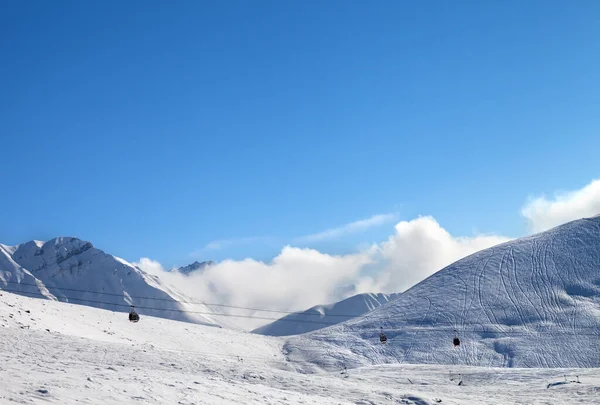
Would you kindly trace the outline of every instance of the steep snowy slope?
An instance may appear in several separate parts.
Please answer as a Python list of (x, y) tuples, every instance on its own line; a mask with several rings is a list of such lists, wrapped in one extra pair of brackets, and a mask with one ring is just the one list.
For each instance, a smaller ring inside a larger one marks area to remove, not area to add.
[(13, 260), (12, 255), (17, 248), (0, 244), (0, 286), (8, 286), (10, 285), (15, 292), (30, 292), (41, 297), (45, 297), (49, 299), (56, 299), (44, 286), (43, 283), (36, 278), (27, 270), (23, 268)]
[(0, 352), (2, 356), (0, 367), (0, 404), (101, 404), (105, 405), (140, 404), (226, 405), (233, 404), (255, 405), (276, 404), (354, 405), (392, 404), (421, 405), (440, 404), (454, 405), (509, 404), (590, 404), (597, 403), (600, 390), (600, 370), (506, 369), (417, 365), (380, 366), (349, 370), (348, 374), (341, 374), (339, 369), (331, 373), (303, 374), (296, 371), (298, 364), (289, 361), (282, 353), (282, 339), (144, 316), (138, 324), (130, 324), (123, 314), (89, 307), (38, 299), (0, 292)]
[(182, 304), (177, 301), (186, 301), (186, 297), (161, 283), (159, 279), (146, 273), (122, 259), (113, 256), (93, 247), (91, 243), (76, 238), (60, 237), (43, 243), (35, 241), (12, 247), (0, 245), (0, 288), (34, 297), (47, 298), (118, 311), (130, 311), (129, 305), (135, 305), (149, 315), (183, 321), (223, 326), (226, 322), (211, 315), (214, 310), (201, 305)]
[(399, 294), (380, 294), (359, 294), (333, 304), (315, 306), (305, 311), (288, 315), (279, 320), (259, 328), (253, 331), (255, 333), (272, 336), (285, 336), (301, 334), (323, 328), (327, 326), (339, 323), (364, 314), (389, 302), (397, 298)]
[[(287, 347), (291, 357), (310, 358), (323, 365), (334, 365), (340, 362), (353, 365), (385, 363), (434, 363), (513, 367), (600, 367), (600, 217), (571, 222), (543, 233), (509, 242), (474, 254), (447, 267), (405, 292), (398, 299), (359, 318), (305, 335), (291, 338)], [(387, 333), (387, 345), (380, 345), (378, 338), (380, 326)], [(457, 349), (452, 346), (453, 330), (457, 330), (462, 343)]]

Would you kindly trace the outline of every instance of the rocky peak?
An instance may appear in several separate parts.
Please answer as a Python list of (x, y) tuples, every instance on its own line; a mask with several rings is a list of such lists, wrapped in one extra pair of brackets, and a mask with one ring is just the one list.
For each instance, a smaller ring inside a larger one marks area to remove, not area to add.
[(201, 271), (215, 264), (215, 262), (211, 261), (205, 261), (201, 262), (195, 261), (195, 262), (189, 265), (185, 266), (179, 268), (178, 271), (179, 272), (186, 275), (196, 271)]

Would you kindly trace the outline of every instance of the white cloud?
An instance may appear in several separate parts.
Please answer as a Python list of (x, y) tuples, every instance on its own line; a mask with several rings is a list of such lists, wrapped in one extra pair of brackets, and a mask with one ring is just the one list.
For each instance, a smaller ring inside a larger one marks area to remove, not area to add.
[(165, 271), (164, 267), (162, 266), (160, 262), (147, 258), (141, 258), (139, 262), (132, 263), (133, 265), (138, 267), (147, 273), (157, 276), (162, 276)]
[[(189, 277), (163, 272), (161, 278), (192, 297), (206, 302), (254, 308), (289, 310), (305, 309), (317, 304), (334, 302), (359, 292), (401, 292), (452, 262), (479, 250), (507, 240), (496, 236), (453, 237), (431, 217), (422, 217), (409, 221), (402, 221), (396, 225), (394, 234), (386, 241), (353, 254), (334, 256), (316, 250), (286, 246), (272, 261), (267, 263), (251, 259), (239, 260), (226, 260)], [(141, 259), (137, 266), (154, 274), (162, 268), (158, 263), (149, 259)], [(237, 323), (246, 327), (256, 327), (267, 322)], [(256, 313), (257, 316), (277, 317), (281, 314), (267, 313)], [(252, 311), (235, 311), (236, 314), (253, 315)], [(346, 287), (354, 285), (349, 294)]]
[(190, 257), (202, 257), (210, 252), (219, 250), (223, 250), (229, 248), (233, 246), (246, 245), (256, 243), (269, 243), (274, 239), (267, 237), (243, 237), (239, 238), (222, 239), (215, 240), (208, 243), (203, 247), (194, 251), (190, 255)]
[(389, 213), (387, 214), (383, 214), (375, 215), (369, 218), (363, 219), (337, 227), (328, 229), (324, 231), (299, 237), (293, 240), (296, 243), (318, 242), (319, 241), (335, 239), (348, 234), (363, 232), (371, 228), (381, 226), (392, 222), (398, 219), (397, 214)]
[(364, 266), (373, 260), (367, 252), (341, 256), (334, 256), (322, 253), (312, 249), (303, 249), (287, 246), (269, 264), (251, 259), (240, 261), (226, 260), (192, 278), (211, 282), (222, 299), (229, 297), (236, 300), (236, 305), (265, 307), (270, 308), (304, 308), (320, 302), (327, 302), (332, 299), (331, 294), (340, 284), (352, 282)]
[(531, 232), (540, 232), (570, 221), (600, 214), (600, 180), (595, 180), (590, 183), (581, 189), (573, 191), (555, 194), (553, 198), (549, 199), (544, 196), (532, 199), (528, 202), (522, 210), (522, 215), (527, 219), (529, 228)]
[(401, 221), (395, 227), (395, 233), (379, 246), (380, 253), (384, 264), (376, 275), (360, 279), (356, 289), (361, 292), (371, 291), (392, 292), (403, 291), (439, 270), (456, 261), (478, 251), (509, 240), (505, 237), (492, 235), (478, 235), (471, 237), (455, 237), (439, 225), (433, 217), (427, 216), (408, 221)]
[[(340, 298), (336, 293), (338, 286), (350, 284), (356, 279), (363, 266), (371, 262), (372, 258), (370, 252), (363, 252), (341, 256), (335, 256), (324, 254), (312, 249), (303, 249), (286, 246), (271, 262), (267, 263), (251, 259), (238, 261), (226, 260), (208, 268), (202, 272), (194, 273), (189, 276), (165, 272), (158, 262), (143, 257), (136, 265), (144, 270), (158, 275), (166, 283), (172, 285), (189, 296), (204, 302), (246, 307), (285, 310), (305, 309), (318, 303), (327, 303)], [(232, 309), (229, 313), (277, 318), (282, 314), (263, 312), (243, 311)], [(254, 322), (241, 319), (237, 320), (238, 325), (251, 328), (263, 325), (265, 321)]]
[[(397, 219), (398, 215), (393, 213), (375, 215), (369, 218), (363, 219), (334, 228), (331, 228), (324, 231), (308, 235), (297, 237), (292, 240), (294, 244), (300, 244), (335, 239), (349, 234), (362, 232), (374, 227), (376, 227), (391, 223)], [(214, 240), (208, 243), (203, 247), (192, 252), (189, 257), (204, 257), (217, 250), (223, 250), (237, 246), (262, 243), (263, 244), (274, 244), (278, 242), (280, 247), (283, 243), (278, 238), (263, 236), (245, 237)]]
[(225, 246), (229, 245), (231, 241), (223, 240), (216, 240), (208, 243), (203, 249), (206, 250), (217, 250), (221, 249)]

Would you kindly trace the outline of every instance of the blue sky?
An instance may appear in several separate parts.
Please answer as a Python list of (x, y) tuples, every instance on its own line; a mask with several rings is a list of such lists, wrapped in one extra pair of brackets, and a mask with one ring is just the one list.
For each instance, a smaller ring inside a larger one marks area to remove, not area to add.
[[(394, 221), (432, 214), (452, 235), (469, 235), (478, 232), (517, 236), (527, 232), (520, 211), (528, 196), (580, 188), (598, 175), (600, 84), (600, 3), (593, 1), (494, 1), (420, 2), (298, 1), (146, 2), (4, 1), (0, 15), (0, 165), (3, 192), (0, 197), (0, 243), (10, 244), (62, 235), (76, 235), (109, 252), (131, 260), (150, 256), (168, 265), (185, 264), (197, 256), (212, 259), (252, 257), (268, 260), (287, 242), (331, 253), (346, 253), (365, 243), (383, 240), (392, 232)], [(372, 223), (322, 238), (306, 237), (380, 214)]]

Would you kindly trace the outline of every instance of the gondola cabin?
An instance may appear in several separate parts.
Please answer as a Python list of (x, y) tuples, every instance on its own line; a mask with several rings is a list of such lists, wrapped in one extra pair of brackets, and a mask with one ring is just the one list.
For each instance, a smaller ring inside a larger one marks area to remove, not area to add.
[(455, 329), (454, 332), (453, 345), (455, 348), (460, 346), (460, 340), (458, 336), (458, 333)]
[(129, 314), (129, 321), (134, 323), (138, 322), (140, 318), (136, 311), (133, 308)]
[(387, 338), (386, 334), (382, 331), (381, 330), (380, 337), (380, 342), (381, 344), (385, 344), (387, 342)]

